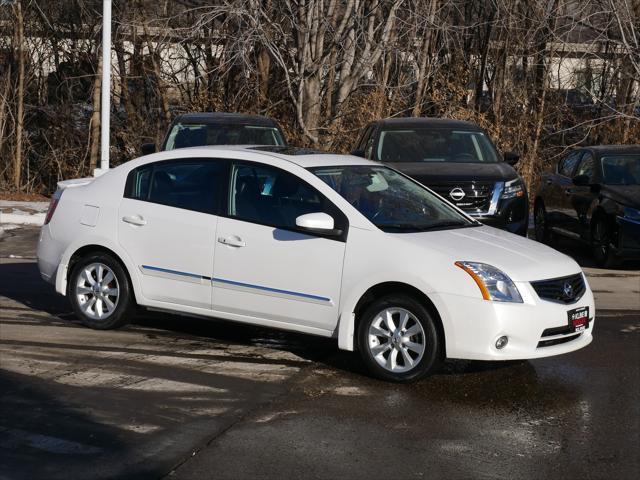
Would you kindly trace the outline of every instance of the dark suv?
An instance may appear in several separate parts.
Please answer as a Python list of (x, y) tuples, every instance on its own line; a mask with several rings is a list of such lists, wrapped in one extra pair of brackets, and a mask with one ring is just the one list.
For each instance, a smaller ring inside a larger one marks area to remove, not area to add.
[(518, 155), (508, 152), (501, 158), (486, 132), (473, 123), (463, 121), (428, 118), (400, 118), (380, 120), (370, 123), (364, 130), (352, 154), (386, 163), (422, 183), (483, 223), (525, 236), (528, 226), (528, 198), (524, 183), (512, 166), (518, 162)]
[[(168, 129), (160, 150), (170, 150), (189, 147), (209, 145), (263, 145), (286, 146), (285, 138), (282, 130), (276, 121), (268, 117), (237, 113), (214, 112), (212, 113), (190, 113), (177, 116)], [(145, 155), (156, 152), (156, 145), (152, 143), (142, 144), (142, 153)]]
[(535, 232), (537, 241), (550, 242), (557, 235), (579, 240), (590, 245), (596, 262), (600, 266), (610, 266), (625, 258), (640, 258), (640, 145), (622, 146), (598, 146), (582, 148), (573, 151), (560, 160), (555, 171), (543, 175), (540, 189), (536, 196), (534, 206)]

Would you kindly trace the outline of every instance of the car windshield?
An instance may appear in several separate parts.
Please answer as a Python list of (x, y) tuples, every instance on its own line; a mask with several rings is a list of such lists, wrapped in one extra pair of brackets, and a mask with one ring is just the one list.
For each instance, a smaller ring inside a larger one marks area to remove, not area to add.
[(273, 127), (242, 125), (198, 124), (177, 124), (172, 129), (168, 137), (165, 150), (208, 145), (273, 145), (280, 146), (285, 144), (279, 130)]
[(603, 183), (609, 185), (640, 185), (640, 155), (617, 155), (615, 156), (607, 156), (602, 158)]
[(383, 162), (446, 162), (469, 163), (494, 163), (499, 161), (495, 148), (484, 134), (479, 131), (470, 131), (441, 128), (409, 128), (399, 129), (383, 130), (380, 134), (377, 150), (378, 159)]
[(389, 232), (412, 232), (473, 226), (479, 224), (463, 216), (452, 206), (416, 182), (389, 168), (382, 166), (368, 166), (343, 166), (317, 167), (310, 170), (336, 191), (381, 230)]

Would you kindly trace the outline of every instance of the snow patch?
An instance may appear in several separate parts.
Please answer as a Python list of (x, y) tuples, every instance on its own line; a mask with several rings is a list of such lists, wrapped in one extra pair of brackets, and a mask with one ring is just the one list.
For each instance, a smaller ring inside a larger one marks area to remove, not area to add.
[(0, 200), (0, 224), (2, 224), (2, 229), (6, 231), (19, 225), (35, 225), (39, 226), (43, 225), (48, 207), (48, 202), (28, 202)]

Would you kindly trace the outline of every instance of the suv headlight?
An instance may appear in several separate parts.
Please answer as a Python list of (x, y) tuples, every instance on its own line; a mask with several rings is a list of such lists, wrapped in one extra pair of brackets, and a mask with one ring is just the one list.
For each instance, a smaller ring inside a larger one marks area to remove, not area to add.
[(640, 222), (640, 210), (634, 208), (628, 207), (624, 207), (623, 211), (623, 215), (625, 219), (630, 220), (636, 222)]
[(461, 268), (471, 276), (481, 290), (482, 295), (485, 300), (491, 300), (501, 302), (507, 302), (524, 303), (517, 288), (511, 279), (502, 271), (490, 265), (482, 263), (463, 261), (458, 261), (454, 264)]
[(509, 181), (505, 183), (503, 192), (501, 196), (502, 199), (506, 199), (518, 197), (522, 197), (524, 194), (524, 186), (520, 179), (516, 177), (516, 179)]

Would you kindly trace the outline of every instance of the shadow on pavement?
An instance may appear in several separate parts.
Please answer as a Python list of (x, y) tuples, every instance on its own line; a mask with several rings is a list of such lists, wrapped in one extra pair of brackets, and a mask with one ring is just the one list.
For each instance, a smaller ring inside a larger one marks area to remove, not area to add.
[(95, 421), (89, 413), (82, 411), (81, 405), (76, 405), (68, 399), (60, 401), (56, 391), (55, 383), (42, 380), (33, 376), (4, 371), (0, 371), (0, 384), (1, 398), (0, 423), (2, 432), (0, 438), (0, 478), (59, 478), (63, 476), (72, 477), (74, 471), (92, 468), (98, 456), (104, 455), (107, 451), (114, 455), (121, 455), (125, 447), (118, 438), (118, 430), (102, 422)]
[[(357, 353), (338, 350), (334, 339), (258, 327), (219, 319), (182, 316), (178, 314), (153, 312), (141, 310), (124, 329), (139, 332), (149, 338), (171, 338), (177, 334), (197, 337), (199, 341), (205, 339), (218, 342), (260, 347), (290, 352), (303, 359), (323, 364), (329, 367), (367, 377), (366, 370)], [(34, 321), (46, 325), (85, 328), (75, 317), (65, 298), (57, 294), (50, 285), (40, 279), (37, 266), (33, 263), (0, 264), (0, 294), (28, 307), (11, 320), (12, 324), (32, 325)], [(471, 362), (447, 361), (442, 369), (443, 375), (459, 374), (500, 369), (512, 366), (511, 362)], [(135, 349), (115, 347), (96, 347), (102, 351), (108, 351), (136, 353)], [(269, 363), (268, 359), (246, 354), (242, 361), (258, 363)], [(80, 345), (75, 348), (82, 350), (92, 350), (87, 345)], [(38, 310), (54, 316), (38, 316)], [(69, 345), (59, 345), (60, 348), (75, 349)], [(210, 355), (206, 357), (211, 360), (223, 360)], [(49, 348), (57, 345), (46, 343)], [(37, 346), (36, 341), (30, 346)], [(151, 353), (145, 348), (144, 353)]]

